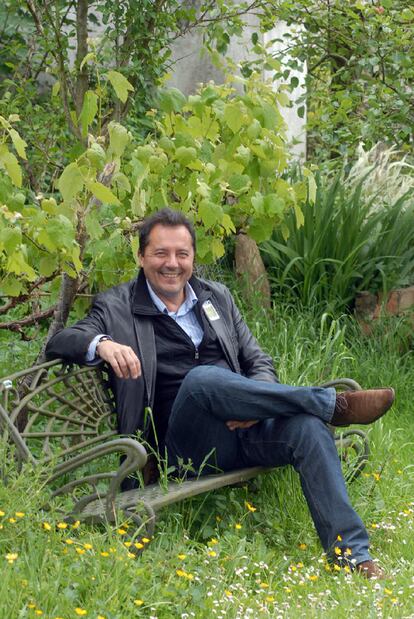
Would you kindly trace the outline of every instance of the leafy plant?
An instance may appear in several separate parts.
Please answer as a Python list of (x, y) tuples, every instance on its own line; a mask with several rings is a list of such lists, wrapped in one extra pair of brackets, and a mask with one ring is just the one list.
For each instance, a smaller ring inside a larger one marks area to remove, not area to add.
[(374, 208), (377, 198), (377, 193), (364, 198), (363, 189), (373, 172), (372, 168), (364, 177), (353, 184), (347, 183), (342, 172), (333, 178), (318, 176), (315, 206), (307, 203), (303, 209), (304, 225), (297, 231), (293, 218), (289, 214), (285, 222), (291, 232), (286, 242), (279, 231), (275, 231), (272, 239), (262, 245), (270, 276), (276, 287), (288, 289), (298, 295), (305, 305), (318, 304), (342, 310), (351, 305), (357, 291), (362, 290), (376, 291), (410, 283), (414, 280), (414, 204), (411, 194), (407, 193), (378, 209)]

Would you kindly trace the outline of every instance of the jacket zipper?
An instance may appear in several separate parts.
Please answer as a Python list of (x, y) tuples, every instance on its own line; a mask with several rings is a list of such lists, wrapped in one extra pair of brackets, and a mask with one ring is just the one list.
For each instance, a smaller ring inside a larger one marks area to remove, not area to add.
[(199, 351), (197, 347), (195, 347), (194, 358), (195, 360), (199, 360)]

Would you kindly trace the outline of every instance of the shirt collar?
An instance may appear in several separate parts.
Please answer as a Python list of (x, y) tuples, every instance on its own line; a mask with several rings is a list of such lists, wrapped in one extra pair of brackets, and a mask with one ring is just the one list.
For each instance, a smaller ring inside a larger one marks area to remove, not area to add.
[(180, 315), (184, 315), (191, 311), (195, 305), (198, 301), (198, 298), (188, 281), (184, 289), (185, 293), (185, 297), (184, 301), (180, 307), (178, 308), (177, 312), (170, 312), (163, 301), (160, 299), (151, 286), (148, 280), (146, 278), (146, 282), (150, 296), (155, 305), (160, 312), (164, 313)]

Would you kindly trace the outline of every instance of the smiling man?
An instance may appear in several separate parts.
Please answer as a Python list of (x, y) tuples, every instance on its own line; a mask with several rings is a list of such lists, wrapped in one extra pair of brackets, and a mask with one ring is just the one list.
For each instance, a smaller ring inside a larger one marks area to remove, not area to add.
[[(334, 560), (334, 546), (339, 546), (350, 567), (368, 578), (383, 578), (383, 572), (370, 557), (368, 536), (363, 523), (350, 504), (333, 438), (326, 424), (341, 426), (356, 423), (368, 424), (382, 416), (394, 402), (393, 389), (381, 389), (339, 394), (333, 388), (295, 387), (279, 383), (270, 357), (263, 352), (245, 324), (228, 289), (220, 283), (200, 279), (194, 276), (195, 234), (192, 224), (182, 213), (166, 208), (148, 217), (141, 226), (139, 257), (141, 268), (137, 278), (97, 296), (87, 317), (54, 336), (48, 344), (46, 353), (51, 358), (62, 357), (75, 363), (108, 363), (117, 406), (118, 426), (120, 434), (132, 434), (142, 429), (148, 439), (167, 452), (169, 463), (191, 462), (195, 470), (203, 473), (260, 465), (271, 467), (292, 464), (300, 476), (303, 490), (317, 531), (326, 552)], [(146, 406), (152, 408), (156, 429), (156, 438), (144, 424)]]

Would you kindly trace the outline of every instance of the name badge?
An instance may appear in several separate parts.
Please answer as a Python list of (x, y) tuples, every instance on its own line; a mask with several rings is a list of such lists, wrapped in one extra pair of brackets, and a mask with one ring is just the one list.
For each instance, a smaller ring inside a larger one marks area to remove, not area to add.
[(210, 321), (215, 321), (220, 319), (220, 317), (217, 311), (211, 302), (212, 301), (205, 301), (202, 306), (202, 308), (205, 313), (207, 317)]

